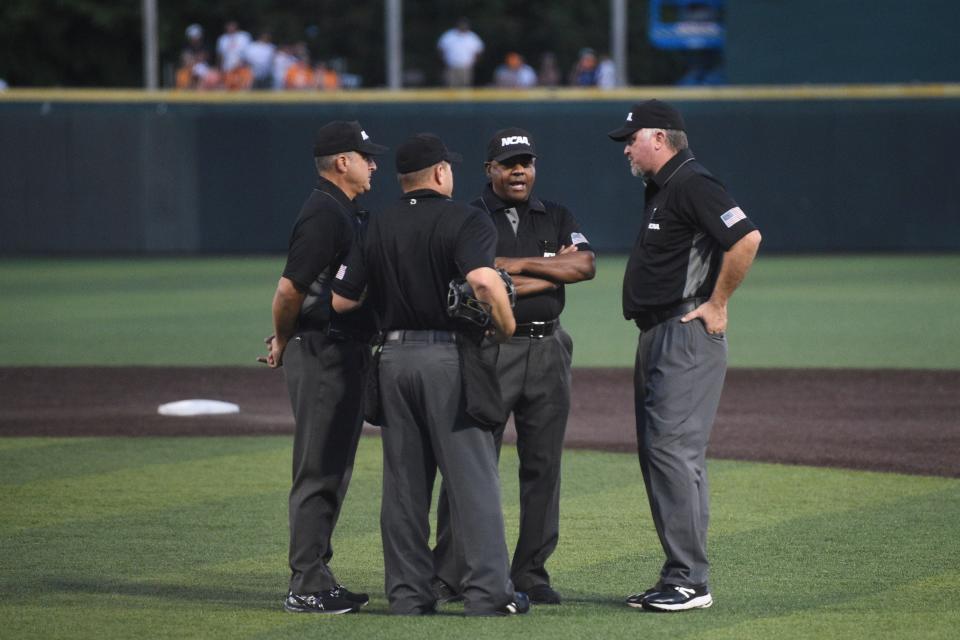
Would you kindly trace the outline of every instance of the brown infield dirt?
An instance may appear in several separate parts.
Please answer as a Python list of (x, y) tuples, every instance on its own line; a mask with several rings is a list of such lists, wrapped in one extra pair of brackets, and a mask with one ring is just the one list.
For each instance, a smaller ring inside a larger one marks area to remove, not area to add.
[[(709, 450), (711, 458), (747, 460), (960, 477), (960, 371), (893, 370), (731, 369), (728, 375)], [(292, 434), (293, 423), (282, 373), (255, 367), (133, 367), (0, 367), (0, 436), (180, 436)], [(636, 451), (633, 410), (632, 371), (627, 369), (579, 368), (574, 370), (574, 391), (566, 438), (566, 447), (622, 451)], [(241, 413), (227, 416), (169, 417), (157, 414), (159, 404), (190, 398), (218, 399), (240, 404)], [(378, 429), (366, 425), (367, 434), (376, 436)], [(510, 426), (505, 441), (515, 440)]]

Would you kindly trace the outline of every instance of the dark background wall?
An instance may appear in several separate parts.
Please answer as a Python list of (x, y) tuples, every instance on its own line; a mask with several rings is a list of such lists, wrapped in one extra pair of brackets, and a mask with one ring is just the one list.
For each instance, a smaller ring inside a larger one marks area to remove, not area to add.
[(850, 83), (873, 82), (946, 82), (960, 80), (960, 39), (956, 36), (960, 23), (960, 4), (954, 0), (780, 0), (730, 0), (726, 5), (727, 42), (726, 65), (729, 81), (734, 84)]
[[(569, 203), (595, 247), (606, 252), (629, 250), (638, 228), (643, 184), (630, 176), (620, 146), (604, 135), (619, 124), (639, 94), (623, 99), (467, 102), (391, 102), (385, 99), (366, 102), (152, 102), (0, 101), (0, 253), (283, 252), (291, 225), (314, 180), (310, 141), (317, 126), (331, 119), (359, 119), (373, 139), (395, 148), (407, 135), (420, 131), (436, 131), (466, 157), (456, 176), (456, 197), (473, 199), (483, 184), (481, 167), (486, 140), (497, 128), (508, 125), (524, 126), (534, 134), (539, 150), (537, 194)], [(755, 100), (747, 99), (685, 99), (677, 92), (673, 99), (687, 119), (692, 148), (701, 161), (728, 185), (735, 198), (764, 231), (765, 251), (960, 250), (960, 165), (953, 159), (960, 142), (960, 98)], [(391, 154), (383, 159), (365, 204), (374, 210), (399, 195)]]

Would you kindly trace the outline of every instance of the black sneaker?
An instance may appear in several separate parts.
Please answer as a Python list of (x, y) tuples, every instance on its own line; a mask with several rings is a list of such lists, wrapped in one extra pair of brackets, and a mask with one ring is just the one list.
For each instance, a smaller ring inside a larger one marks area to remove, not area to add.
[(531, 604), (557, 605), (561, 604), (561, 597), (549, 584), (540, 584), (525, 590)]
[(650, 611), (664, 611), (671, 612), (688, 610), (698, 608), (709, 608), (713, 603), (713, 599), (706, 586), (698, 587), (684, 587), (676, 585), (664, 585), (662, 590), (646, 596), (641, 603), (643, 608)]
[(625, 600), (625, 603), (629, 606), (635, 608), (642, 608), (642, 601), (648, 596), (662, 590), (661, 584), (659, 582), (652, 587), (642, 592), (629, 595)]
[(345, 586), (338, 584), (336, 588), (331, 593), (336, 592), (336, 595), (344, 599), (354, 603), (359, 607), (366, 606), (369, 602), (369, 595), (365, 593), (355, 593), (348, 590)]
[(500, 615), (513, 615), (526, 614), (530, 609), (530, 600), (526, 593), (522, 592), (515, 592), (513, 600), (495, 611)]
[(338, 589), (308, 594), (297, 594), (289, 593), (284, 601), (284, 608), (287, 612), (298, 613), (342, 614), (357, 611), (360, 605), (348, 600), (341, 595)]
[(440, 605), (449, 603), (462, 601), (464, 599), (462, 595), (458, 593), (444, 581), (441, 579), (435, 578), (432, 584), (432, 589), (436, 598), (436, 603)]

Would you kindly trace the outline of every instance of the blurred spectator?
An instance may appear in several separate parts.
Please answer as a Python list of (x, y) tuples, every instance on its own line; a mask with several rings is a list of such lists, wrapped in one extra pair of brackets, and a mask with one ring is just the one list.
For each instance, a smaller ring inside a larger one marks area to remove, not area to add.
[(224, 74), (224, 86), (229, 91), (245, 91), (253, 88), (254, 78), (253, 70), (247, 62), (242, 60), (239, 65)]
[(231, 72), (243, 62), (243, 53), (252, 40), (248, 32), (239, 30), (237, 21), (228, 21), (225, 25), (225, 32), (218, 38), (216, 48), (220, 69), (225, 73)]
[(305, 43), (301, 42), (295, 45), (293, 51), (294, 57), (294, 61), (288, 68), (284, 78), (284, 88), (294, 90), (301, 90), (312, 89), (316, 87), (316, 81), (314, 72), (310, 62), (309, 52)]
[(272, 44), (270, 31), (261, 31), (258, 36), (257, 40), (249, 44), (242, 52), (242, 57), (250, 66), (253, 76), (253, 89), (265, 89), (270, 88), (272, 83), (273, 63), (276, 47)]
[(321, 90), (334, 90), (338, 89), (340, 85), (338, 73), (324, 62), (319, 62), (314, 69), (314, 75), (316, 87)]
[(221, 77), (219, 73), (207, 63), (207, 52), (201, 49), (196, 55), (185, 49), (181, 55), (181, 64), (175, 74), (175, 87), (180, 90), (205, 89), (220, 88)]
[(561, 73), (554, 52), (546, 52), (541, 55), (540, 64), (538, 75), (538, 81), (540, 86), (549, 87), (555, 87), (561, 84)]
[(496, 68), (494, 76), (494, 83), (497, 87), (520, 88), (531, 87), (537, 85), (537, 76), (535, 71), (528, 65), (524, 61), (521, 55), (515, 52), (509, 52), (506, 57), (504, 63)]
[(9, 86), (7, 82), (1, 78), (0, 79), (0, 91), (4, 91), (4, 90), (8, 89)]
[(616, 66), (608, 54), (601, 55), (596, 74), (596, 85), (602, 89), (611, 89), (617, 87)]
[(196, 58), (202, 54), (206, 54), (206, 62), (210, 61), (210, 53), (204, 40), (204, 32), (202, 26), (196, 23), (192, 23), (185, 29), (186, 45), (181, 53), (188, 53)]
[(437, 48), (441, 52), (445, 65), (445, 82), (448, 87), (469, 87), (473, 85), (473, 70), (479, 56), (484, 50), (484, 44), (477, 34), (471, 31), (469, 21), (465, 18), (459, 18), (456, 27), (445, 32), (438, 41)]
[(580, 50), (578, 61), (571, 70), (569, 77), (569, 84), (575, 86), (596, 86), (597, 82), (597, 58), (593, 49), (588, 48), (584, 48)]
[(274, 90), (281, 90), (285, 88), (285, 81), (288, 70), (296, 61), (296, 57), (293, 53), (293, 46), (288, 44), (283, 44), (279, 46), (273, 60), (272, 77), (272, 86)]

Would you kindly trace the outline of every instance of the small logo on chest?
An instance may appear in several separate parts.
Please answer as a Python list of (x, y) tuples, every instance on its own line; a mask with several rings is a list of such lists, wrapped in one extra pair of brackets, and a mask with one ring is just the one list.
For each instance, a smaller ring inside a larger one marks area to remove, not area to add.
[(659, 223), (652, 222), (648, 224), (648, 229), (656, 230), (660, 230), (660, 226)]

